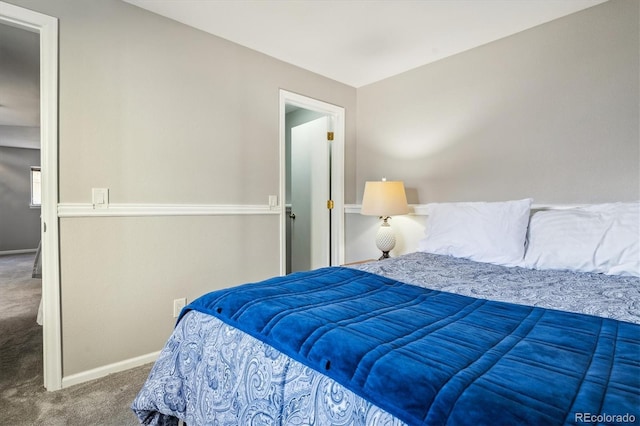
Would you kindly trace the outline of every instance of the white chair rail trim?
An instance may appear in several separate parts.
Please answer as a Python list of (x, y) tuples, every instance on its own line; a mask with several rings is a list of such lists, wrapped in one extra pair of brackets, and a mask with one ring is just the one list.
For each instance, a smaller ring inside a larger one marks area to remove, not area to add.
[[(280, 206), (272, 207), (268, 205), (237, 205), (215, 204), (161, 204), (111, 203), (105, 208), (94, 208), (92, 203), (59, 203), (58, 208), (58, 216), (62, 218), (71, 217), (129, 217), (152, 216), (204, 216), (227, 215), (280, 215)], [(531, 210), (563, 209), (581, 207), (585, 204), (533, 204)], [(427, 204), (414, 204), (410, 206), (410, 215), (427, 215)], [(344, 204), (344, 214), (360, 214), (361, 204)]]
[[(426, 205), (413, 205), (409, 204), (409, 215), (426, 215)], [(345, 204), (344, 208), (345, 214), (360, 214), (361, 210), (361, 204)]]
[(277, 215), (281, 213), (279, 207), (272, 208), (268, 205), (234, 205), (212, 204), (155, 204), (111, 203), (105, 208), (94, 208), (92, 203), (60, 203), (58, 206), (58, 216), (62, 218), (79, 217), (131, 217), (154, 216), (204, 216), (227, 215)]
[[(588, 204), (534, 204), (531, 206), (531, 210), (555, 210), (568, 209), (582, 207), (586, 206)], [(427, 204), (409, 204), (409, 211), (410, 209), (409, 215), (427, 215)], [(344, 210), (346, 214), (360, 214), (361, 204), (345, 204)]]

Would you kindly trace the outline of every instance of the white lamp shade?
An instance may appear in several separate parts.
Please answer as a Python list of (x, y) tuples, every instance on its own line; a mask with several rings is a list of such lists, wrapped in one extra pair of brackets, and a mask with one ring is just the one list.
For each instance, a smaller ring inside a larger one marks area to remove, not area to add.
[(370, 215), (383, 217), (407, 214), (409, 211), (403, 181), (366, 181), (365, 186), (361, 211), (362, 215)]

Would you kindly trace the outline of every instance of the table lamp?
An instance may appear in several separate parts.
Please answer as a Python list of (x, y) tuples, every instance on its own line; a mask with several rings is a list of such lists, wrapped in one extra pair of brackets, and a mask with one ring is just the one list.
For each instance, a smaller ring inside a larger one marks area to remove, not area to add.
[(361, 210), (361, 214), (377, 216), (384, 220), (376, 235), (376, 245), (383, 253), (379, 260), (389, 258), (389, 253), (394, 247), (396, 242), (395, 235), (393, 230), (388, 222), (390, 216), (406, 214), (409, 212), (403, 181), (387, 181), (383, 177), (383, 181), (366, 181), (365, 186)]

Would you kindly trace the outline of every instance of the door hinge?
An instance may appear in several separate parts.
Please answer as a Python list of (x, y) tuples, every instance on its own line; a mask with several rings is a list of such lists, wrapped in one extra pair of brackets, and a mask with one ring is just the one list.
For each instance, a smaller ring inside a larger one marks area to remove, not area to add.
[(333, 141), (334, 139), (334, 132), (327, 132), (327, 140), (329, 141)]
[(327, 203), (327, 209), (333, 209), (334, 207), (334, 201), (332, 200), (328, 200)]

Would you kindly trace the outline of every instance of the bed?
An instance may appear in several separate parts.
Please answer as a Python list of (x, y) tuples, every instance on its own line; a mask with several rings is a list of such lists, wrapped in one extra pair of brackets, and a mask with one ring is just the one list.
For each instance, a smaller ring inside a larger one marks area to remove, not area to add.
[[(189, 425), (278, 424), (286, 425), (551, 424), (635, 424), (640, 416), (640, 293), (637, 203), (609, 205), (530, 214), (530, 200), (504, 203), (454, 203), (433, 206), (419, 251), (391, 259), (352, 266), (323, 268), (213, 292), (187, 305), (132, 407), (142, 424), (173, 425), (180, 420)], [(471, 235), (480, 227), (485, 235)]]

